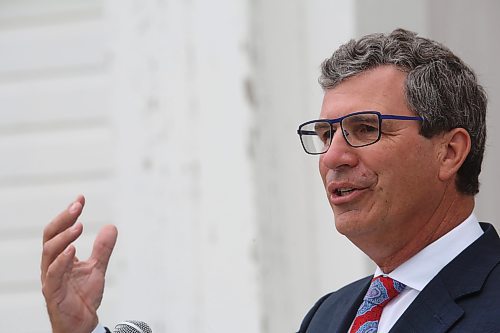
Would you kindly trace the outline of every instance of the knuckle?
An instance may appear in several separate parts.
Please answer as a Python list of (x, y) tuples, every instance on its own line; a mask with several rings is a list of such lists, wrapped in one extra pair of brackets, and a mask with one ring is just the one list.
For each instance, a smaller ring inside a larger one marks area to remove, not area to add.
[(52, 263), (48, 268), (44, 278), (43, 285), (45, 285), (46, 286), (48, 282), (53, 281), (57, 276), (58, 275), (56, 267), (57, 263)]
[(46, 280), (50, 280), (54, 276), (54, 272), (53, 265), (50, 265), (47, 270), (47, 272), (45, 278)]
[(49, 242), (47, 242), (43, 244), (42, 253), (42, 257), (51, 257), (53, 255), (53, 251), (54, 251), (52, 246), (51, 246)]
[(43, 293), (44, 297), (47, 297), (48, 293), (48, 289), (47, 291), (48, 288), (46, 283), (42, 283), (42, 289), (41, 287), (42, 295)]

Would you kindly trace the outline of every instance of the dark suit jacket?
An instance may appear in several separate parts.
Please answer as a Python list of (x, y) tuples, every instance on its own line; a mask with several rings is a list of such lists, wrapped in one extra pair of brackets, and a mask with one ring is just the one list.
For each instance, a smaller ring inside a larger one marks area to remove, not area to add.
[[(440, 333), (444, 332), (465, 333), (500, 333), (500, 239), (492, 225), (480, 223), (485, 233), (467, 248), (439, 272), (420, 293), (391, 329), (390, 333)], [(318, 301), (305, 317), (298, 333), (347, 333), (349, 328), (353, 321), (358, 308), (369, 286), (372, 275), (346, 286), (339, 290), (325, 296)]]

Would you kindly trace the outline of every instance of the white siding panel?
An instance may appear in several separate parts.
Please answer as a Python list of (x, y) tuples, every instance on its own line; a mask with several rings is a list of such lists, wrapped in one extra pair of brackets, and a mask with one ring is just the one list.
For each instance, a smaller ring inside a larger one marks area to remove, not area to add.
[(105, 72), (97, 75), (85, 75), (73, 77), (51, 78), (53, 79), (14, 82), (0, 86), (0, 100), (2, 100), (0, 129), (0, 133), (4, 131), (16, 131), (34, 127), (47, 126), (51, 127), (64, 125), (75, 126), (91, 123), (104, 122), (108, 114), (109, 106), (109, 80)]
[(18, 0), (14, 1), (0, 1), (0, 26), (25, 24), (29, 24), (34, 22), (39, 24), (43, 20), (53, 20), (57, 18), (67, 18), (74, 20), (76, 16), (86, 16), (99, 14), (102, 10), (101, 0), (52, 0), (48, 1), (32, 0)]
[(0, 137), (0, 154), (3, 158), (0, 164), (0, 185), (24, 184), (32, 182), (37, 183), (42, 181), (49, 182), (58, 182), (77, 179), (81, 177), (102, 177), (108, 175), (112, 166), (112, 150), (111, 133), (109, 128), (77, 129), (70, 131), (58, 131), (43, 133), (30, 133), (23, 135), (13, 135)]
[(107, 39), (105, 21), (101, 20), (88, 20), (86, 21), (78, 21), (72, 24), (26, 27), (19, 29), (9, 29), (0, 31), (0, 80), (11, 79), (13, 75), (41, 73), (47, 73), (47, 71), (76, 70), (84, 68), (89, 69), (99, 68), (105, 65), (107, 56), (106, 52)]
[(11, 332), (18, 331), (24, 333), (44, 333), (51, 332), (49, 322), (41, 290), (26, 292), (12, 295), (16, 297), (7, 297), (4, 294), (0, 299), (0, 313), (2, 313), (2, 317), (0, 321), (0, 332)]

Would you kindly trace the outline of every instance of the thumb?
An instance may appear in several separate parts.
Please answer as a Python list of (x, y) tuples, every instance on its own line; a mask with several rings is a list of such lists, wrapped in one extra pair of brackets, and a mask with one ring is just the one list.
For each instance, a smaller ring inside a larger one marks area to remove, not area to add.
[(112, 225), (105, 225), (99, 232), (94, 242), (91, 257), (91, 259), (97, 261), (97, 267), (105, 272), (106, 270), (117, 239), (118, 232), (116, 226)]

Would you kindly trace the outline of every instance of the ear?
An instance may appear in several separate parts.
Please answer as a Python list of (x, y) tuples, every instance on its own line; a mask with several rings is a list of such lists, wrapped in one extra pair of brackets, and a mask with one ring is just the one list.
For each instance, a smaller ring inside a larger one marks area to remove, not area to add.
[(439, 173), (439, 180), (445, 181), (454, 178), (470, 151), (471, 147), (471, 141), (469, 133), (463, 128), (455, 128), (444, 134), (442, 138), (441, 145), (442, 150), (440, 151), (441, 159), (441, 167)]

